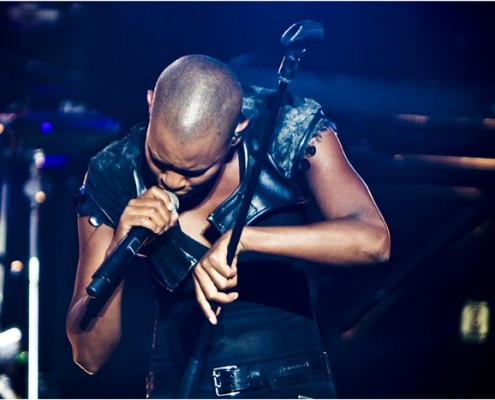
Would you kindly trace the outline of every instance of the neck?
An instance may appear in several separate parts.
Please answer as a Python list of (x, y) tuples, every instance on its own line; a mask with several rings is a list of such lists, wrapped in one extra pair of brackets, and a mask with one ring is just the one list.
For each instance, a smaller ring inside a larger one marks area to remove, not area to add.
[(237, 150), (232, 157), (224, 166), (221, 170), (215, 183), (203, 200), (195, 206), (182, 212), (179, 217), (180, 224), (182, 229), (185, 233), (199, 242), (208, 246), (212, 244), (208, 237), (207, 233), (210, 226), (207, 218), (213, 210), (214, 210), (237, 189), (240, 181), (239, 172), (239, 159)]

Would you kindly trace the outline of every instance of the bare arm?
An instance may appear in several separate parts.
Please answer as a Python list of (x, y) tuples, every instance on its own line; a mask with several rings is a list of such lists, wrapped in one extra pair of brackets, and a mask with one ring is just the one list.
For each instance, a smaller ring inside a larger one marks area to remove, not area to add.
[(86, 293), (86, 287), (91, 281), (92, 275), (124, 236), (128, 233), (132, 226), (143, 226), (160, 235), (177, 222), (177, 213), (168, 211), (172, 209), (170, 200), (163, 190), (153, 187), (138, 198), (131, 200), (122, 215), (116, 230), (104, 225), (93, 227), (89, 222), (87, 217), (78, 217), (79, 251), (79, 258), (72, 299), (66, 321), (67, 334), (73, 350), (74, 361), (83, 369), (90, 374), (97, 372), (106, 362), (119, 342), (121, 335), (121, 323), (122, 283), (115, 291), (100, 312), (83, 331), (80, 326), (81, 320), (85, 317), (90, 299)]
[(331, 129), (321, 133), (319, 137), (312, 140), (311, 144), (315, 146), (316, 152), (314, 156), (307, 158), (310, 163), (310, 168), (306, 173), (307, 181), (323, 217), (323, 221), (307, 225), (294, 227), (246, 227), (241, 238), (243, 249), (296, 258), (319, 263), (337, 265), (367, 264), (387, 261), (390, 253), (390, 239), (387, 226), (366, 185), (349, 163), (343, 151), (336, 135)]
[[(325, 264), (340, 265), (367, 264), (387, 261), (390, 253), (390, 240), (388, 228), (366, 185), (349, 163), (334, 131), (327, 129), (309, 143), (315, 146), (316, 152), (313, 156), (307, 158), (311, 165), (305, 175), (310, 189), (323, 216), (323, 221), (301, 226), (260, 227), (248, 226), (244, 228), (236, 253), (244, 251), (253, 251)], [(226, 295), (222, 291), (234, 288), (237, 283), (236, 266), (230, 269), (226, 263), (227, 246), (231, 233), (227, 232), (212, 247), (195, 269), (194, 276), (198, 301), (206, 316), (215, 324), (215, 316), (208, 301), (217, 301)], [(222, 302), (235, 301), (236, 296)]]
[(122, 283), (117, 289), (102, 310), (97, 318), (93, 319), (88, 327), (83, 331), (80, 326), (81, 320), (85, 317), (90, 299), (87, 295), (85, 289), (90, 282), (93, 274), (105, 258), (110, 247), (114, 234), (114, 230), (105, 225), (96, 228), (89, 224), (88, 217), (78, 217), (79, 248), (79, 258), (73, 294), (66, 323), (67, 334), (72, 346), (74, 360), (82, 369), (91, 374), (95, 373), (107, 360), (119, 342), (121, 334), (121, 316), (120, 312), (122, 293)]

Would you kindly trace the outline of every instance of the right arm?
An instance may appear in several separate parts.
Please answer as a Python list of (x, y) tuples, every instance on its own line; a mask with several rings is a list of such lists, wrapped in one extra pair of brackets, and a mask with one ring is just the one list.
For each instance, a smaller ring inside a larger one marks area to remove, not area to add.
[(119, 342), (121, 334), (121, 317), (120, 313), (122, 294), (122, 282), (114, 292), (97, 318), (93, 319), (85, 331), (80, 328), (81, 321), (85, 315), (90, 298), (86, 293), (86, 287), (91, 282), (92, 276), (110, 252), (112, 240), (114, 236), (114, 230), (106, 225), (94, 227), (88, 221), (89, 217), (78, 217), (79, 257), (72, 300), (70, 305), (66, 323), (67, 335), (72, 346), (74, 361), (89, 374), (96, 373), (107, 360)]
[(84, 370), (90, 374), (97, 372), (106, 362), (119, 342), (121, 335), (121, 312), (123, 283), (119, 285), (100, 312), (83, 331), (80, 326), (81, 322), (85, 315), (90, 298), (86, 293), (86, 288), (89, 284), (95, 272), (124, 236), (128, 233), (132, 226), (142, 226), (149, 229), (158, 235), (175, 225), (178, 217), (176, 212), (171, 212), (173, 206), (166, 192), (157, 187), (153, 187), (137, 198), (131, 200), (125, 209), (115, 230), (108, 226), (102, 225), (95, 227), (90, 224), (87, 216), (78, 216), (79, 257), (72, 300), (69, 309), (66, 322), (67, 335), (72, 346), (74, 361)]

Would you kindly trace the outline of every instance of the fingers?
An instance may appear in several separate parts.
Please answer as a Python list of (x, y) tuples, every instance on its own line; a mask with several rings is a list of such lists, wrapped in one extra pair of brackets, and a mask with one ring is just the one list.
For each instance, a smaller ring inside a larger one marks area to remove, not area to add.
[[(218, 309), (214, 310), (211, 303), (227, 304), (235, 301), (238, 297), (238, 292), (232, 292), (226, 293), (222, 291), (219, 291), (216, 285), (212, 279), (210, 279), (210, 275), (204, 270), (199, 263), (195, 268), (193, 275), (193, 279), (195, 287), (197, 302), (208, 320), (214, 325), (217, 323), (217, 315), (220, 310)], [(229, 284), (225, 283), (225, 286), (234, 287), (237, 283), (237, 276), (235, 276), (235, 285), (231, 283)], [(224, 282), (228, 282), (229, 278), (224, 278)]]
[(142, 195), (130, 201), (124, 211), (121, 217), (120, 222), (122, 233), (125, 234), (133, 226), (141, 226), (149, 229), (156, 234), (161, 234), (170, 228), (176, 225), (178, 219), (178, 215), (167, 193), (163, 190), (157, 187), (152, 187)]
[(123, 215), (121, 219), (128, 225), (133, 226), (139, 225), (149, 229), (155, 233), (158, 234), (162, 233), (169, 225), (171, 219), (164, 203), (160, 200), (149, 198), (145, 198), (141, 199), (137, 199), (133, 200), (129, 203), (125, 212), (125, 216)]
[(156, 186), (153, 186), (141, 196), (144, 199), (152, 199), (153, 201), (157, 201), (157, 206), (162, 216), (164, 216), (169, 228), (176, 225), (178, 218), (178, 211), (173, 201), (170, 196), (174, 196), (177, 202), (177, 197), (172, 193), (170, 193)]
[[(226, 234), (216, 242), (198, 263), (195, 267), (193, 275), (197, 299), (200, 306), (205, 315), (213, 325), (216, 323), (216, 318), (215, 313), (210, 303), (226, 304), (235, 301), (238, 297), (238, 292), (227, 292), (236, 287), (238, 283), (237, 266), (237, 256), (234, 257), (231, 267), (227, 263), (227, 250), (230, 234)], [(217, 313), (221, 310), (218, 308)]]
[[(224, 252), (210, 251), (199, 262), (196, 267), (200, 276), (207, 276), (214, 286), (216, 290), (226, 291), (237, 286), (238, 281), (237, 269), (235, 259), (231, 268), (226, 262)], [(207, 286), (206, 290), (208, 290)]]

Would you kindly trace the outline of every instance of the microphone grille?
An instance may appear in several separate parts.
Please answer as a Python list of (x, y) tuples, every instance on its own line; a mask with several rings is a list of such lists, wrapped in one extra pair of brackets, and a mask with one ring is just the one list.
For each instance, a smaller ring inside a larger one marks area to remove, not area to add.
[(169, 191), (166, 190), (166, 192), (170, 198), (171, 201), (173, 205), (173, 211), (175, 211), (177, 212), (179, 208), (179, 200), (177, 196), (173, 193)]

